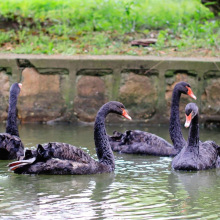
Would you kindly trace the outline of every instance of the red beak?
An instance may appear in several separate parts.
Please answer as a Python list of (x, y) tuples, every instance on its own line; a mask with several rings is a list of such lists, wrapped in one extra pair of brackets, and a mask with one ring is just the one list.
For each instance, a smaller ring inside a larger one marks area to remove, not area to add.
[(189, 127), (192, 119), (192, 113), (190, 113), (189, 116), (185, 115), (186, 117), (186, 121), (184, 126), (187, 128)]
[(190, 87), (186, 86), (186, 87), (188, 90), (187, 94), (191, 97), (196, 100), (197, 98), (196, 97), (192, 91), (192, 89)]
[(123, 113), (122, 111), (122, 116), (123, 116), (128, 119), (131, 120), (133, 119), (129, 116), (129, 115), (125, 109), (122, 109)]

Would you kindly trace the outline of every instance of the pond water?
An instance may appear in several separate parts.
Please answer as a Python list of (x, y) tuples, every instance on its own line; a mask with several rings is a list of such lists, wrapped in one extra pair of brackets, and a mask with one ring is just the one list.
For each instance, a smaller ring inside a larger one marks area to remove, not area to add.
[[(28, 175), (18, 175), (8, 171), (7, 165), (9, 161), (0, 161), (0, 219), (78, 219), (186, 219), (219, 219), (220, 189), (220, 169), (215, 169), (206, 171), (192, 172), (177, 172), (171, 170), (171, 162), (172, 158), (151, 156), (129, 155), (115, 153), (116, 168), (114, 173), (82, 176)], [(81, 147), (96, 159), (93, 137), (93, 126), (58, 125), (54, 126), (34, 124), (27, 124), (19, 127), (20, 135), (26, 147), (30, 147), (40, 143), (44, 143), (50, 141), (66, 142)], [(108, 134), (111, 134), (113, 130), (123, 131), (127, 129), (139, 129), (155, 133), (170, 141), (168, 127), (142, 127), (133, 125), (125, 127), (112, 125), (107, 127)], [(200, 134), (201, 140), (213, 139), (220, 145), (220, 130), (216, 129), (210, 130), (201, 129)], [(185, 138), (189, 130), (183, 128)], [(0, 125), (1, 131), (4, 131), (4, 125)]]

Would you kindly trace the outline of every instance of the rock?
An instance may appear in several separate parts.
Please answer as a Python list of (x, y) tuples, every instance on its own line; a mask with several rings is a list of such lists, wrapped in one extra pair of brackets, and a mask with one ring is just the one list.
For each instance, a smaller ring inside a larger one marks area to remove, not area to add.
[(119, 100), (128, 108), (129, 112), (129, 113), (133, 119), (148, 119), (152, 117), (156, 110), (156, 103), (158, 98), (157, 89), (154, 82), (153, 77), (149, 77), (132, 73), (128, 73), (126, 74), (122, 74), (122, 84), (120, 88), (119, 95)]
[(95, 119), (97, 112), (102, 105), (107, 101), (105, 94), (106, 92), (104, 80), (102, 80), (102, 78), (94, 76), (79, 76), (79, 77), (76, 88), (77, 90), (77, 94), (74, 101), (74, 111), (79, 119), (79, 120), (87, 122), (91, 122)]
[(202, 104), (201, 107), (201, 113), (207, 115), (219, 115), (220, 113), (220, 98), (219, 94), (220, 88), (220, 78), (212, 78), (214, 79), (209, 79), (206, 81), (207, 85), (206, 87), (205, 85), (204, 91), (201, 97)]
[(22, 74), (24, 79), (22, 84), (23, 84), (18, 103), (19, 112), (23, 122), (39, 122), (51, 120), (60, 117), (66, 108), (64, 100), (61, 96), (60, 87), (60, 75), (42, 75), (37, 72), (34, 68), (25, 68)]
[(6, 71), (1, 71), (0, 74), (0, 89), (1, 87), (0, 94), (0, 120), (3, 121), (1, 120), (6, 120), (7, 118), (7, 113), (6, 109), (8, 108), (9, 92), (10, 86), (9, 80), (9, 76), (4, 72)]
[(78, 121), (76, 117), (73, 113), (73, 111), (69, 111), (67, 112), (62, 116), (58, 118), (50, 120), (46, 122), (49, 125), (64, 124), (75, 123), (75, 125)]
[(131, 42), (131, 46), (140, 46), (147, 47), (152, 44), (156, 44), (157, 40), (158, 39), (149, 38), (151, 39), (144, 39), (134, 40)]

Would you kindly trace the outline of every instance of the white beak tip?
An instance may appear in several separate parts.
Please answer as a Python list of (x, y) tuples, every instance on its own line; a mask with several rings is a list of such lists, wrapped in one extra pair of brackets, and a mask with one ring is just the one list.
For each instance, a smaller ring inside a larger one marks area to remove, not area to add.
[(185, 125), (184, 125), (187, 129), (190, 125), (190, 122), (185, 122)]
[(196, 100), (197, 98), (194, 94), (192, 98)]
[(128, 115), (127, 119), (131, 120), (133, 119), (129, 116)]

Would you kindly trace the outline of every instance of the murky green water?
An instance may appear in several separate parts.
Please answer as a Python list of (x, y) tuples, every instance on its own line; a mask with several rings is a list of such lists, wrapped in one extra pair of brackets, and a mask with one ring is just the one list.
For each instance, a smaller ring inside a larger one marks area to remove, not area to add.
[[(9, 161), (0, 161), (0, 219), (94, 219), (219, 219), (220, 193), (220, 169), (196, 172), (175, 172), (171, 170), (171, 158), (119, 154), (115, 153), (116, 167), (115, 173), (83, 176), (51, 176), (19, 175), (9, 172), (6, 166)], [(28, 147), (50, 141), (55, 141), (66, 142), (81, 147), (96, 158), (93, 140), (93, 126), (83, 126), (59, 125), (55, 126), (28, 124), (19, 127), (21, 137), (24, 143)], [(137, 128), (155, 133), (170, 141), (167, 127), (152, 127), (148, 128), (135, 126), (130, 126), (129, 129), (135, 129)], [(220, 130), (203, 130), (200, 131), (200, 136), (202, 140), (213, 139), (220, 145)], [(127, 128), (112, 126), (107, 128), (109, 134), (115, 129), (123, 131)], [(187, 136), (188, 130), (184, 128), (184, 135)], [(4, 131), (4, 125), (0, 125), (1, 131)]]

